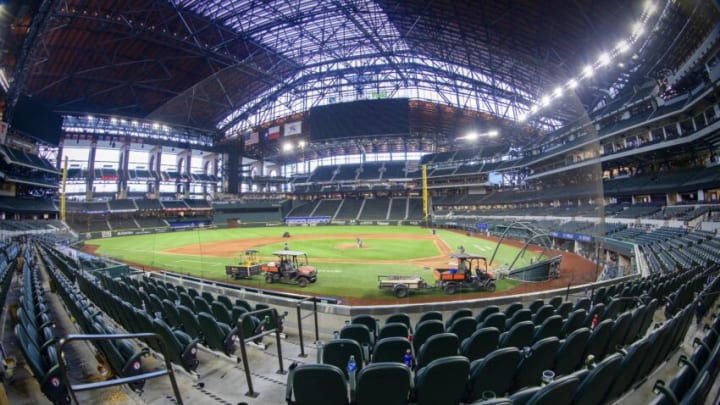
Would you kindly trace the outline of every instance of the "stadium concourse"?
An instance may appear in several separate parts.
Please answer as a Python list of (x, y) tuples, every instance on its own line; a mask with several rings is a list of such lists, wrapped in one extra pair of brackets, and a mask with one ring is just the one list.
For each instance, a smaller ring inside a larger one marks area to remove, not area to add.
[(65, 403), (378, 404), (716, 404), (720, 399), (720, 277), (720, 4), (709, 0), (498, 1), (332, 0), (170, 0), (4, 0), (0, 2), (0, 328), (0, 404)]

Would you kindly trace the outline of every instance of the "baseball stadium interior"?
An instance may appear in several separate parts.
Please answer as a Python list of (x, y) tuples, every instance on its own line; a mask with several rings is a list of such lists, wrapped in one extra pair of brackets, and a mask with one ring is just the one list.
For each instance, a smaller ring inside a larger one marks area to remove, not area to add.
[(719, 404), (720, 393), (720, 1), (712, 0), (123, 0), (0, 0), (0, 404), (295, 404), (299, 405), (458, 404)]

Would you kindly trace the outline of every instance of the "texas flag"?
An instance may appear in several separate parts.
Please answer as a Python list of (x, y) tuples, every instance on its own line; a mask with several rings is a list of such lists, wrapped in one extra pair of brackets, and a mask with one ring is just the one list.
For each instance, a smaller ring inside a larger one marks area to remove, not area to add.
[(266, 133), (266, 139), (269, 141), (275, 140), (280, 138), (280, 126), (275, 126), (269, 128)]

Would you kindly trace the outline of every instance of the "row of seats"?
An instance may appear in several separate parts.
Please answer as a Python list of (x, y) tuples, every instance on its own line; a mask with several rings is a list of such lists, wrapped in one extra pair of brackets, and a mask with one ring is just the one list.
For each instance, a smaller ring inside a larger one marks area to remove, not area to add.
[[(5, 255), (0, 255), (0, 307), (3, 307), (8, 293), (10, 289), (10, 285), (12, 281), (12, 275), (14, 274), (17, 264), (15, 260), (15, 256), (13, 255), (9, 263), (4, 259), (6, 259)], [(6, 255), (9, 249), (4, 249)]]
[[(47, 248), (38, 245), (40, 255), (44, 260), (46, 270), (52, 281), (55, 290), (62, 299), (68, 311), (83, 332), (87, 334), (116, 334), (115, 329), (105, 322), (101, 313), (87, 298), (82, 292), (65, 277), (51, 261), (47, 252)], [(147, 349), (136, 349), (128, 340), (93, 340), (94, 348), (101, 354), (113, 375), (120, 377), (129, 377), (142, 374), (143, 370), (142, 357), (148, 355)], [(130, 384), (131, 389), (140, 390), (144, 387), (144, 379)]]
[[(679, 361), (680, 367), (667, 385), (662, 379), (656, 382), (654, 391), (659, 395), (650, 404), (655, 405), (688, 404), (701, 403), (708, 393), (720, 370), (720, 316), (716, 313), (713, 323), (705, 326), (705, 336), (701, 339), (696, 337), (693, 343), (695, 349), (689, 358), (681, 355)], [(717, 299), (720, 292), (720, 277), (715, 277), (698, 298), (703, 304), (703, 308), (710, 308)]]
[[(246, 300), (237, 299), (233, 302), (225, 295), (220, 294), (216, 296), (206, 291), (199, 293), (194, 289), (163, 282), (147, 277), (140, 279), (126, 277), (120, 283), (124, 282), (128, 283), (137, 290), (145, 292), (146, 297), (142, 302), (155, 316), (167, 322), (170, 326), (184, 331), (211, 349), (222, 351), (229, 356), (235, 352), (236, 342), (241, 327), (245, 337), (250, 338), (260, 329), (283, 329), (283, 317), (279, 317), (267, 304), (256, 304), (254, 308)], [(243, 318), (242, 326), (238, 320), (247, 312), (256, 312), (254, 314)], [(107, 288), (110, 284), (117, 285), (112, 280), (104, 279), (103, 282)], [(120, 288), (126, 289), (121, 283)]]
[[(350, 373), (343, 373), (342, 368), (334, 364), (303, 364), (293, 368), (288, 378), (286, 399), (289, 404), (347, 404), (350, 400), (357, 404), (384, 403), (451, 404), (466, 403), (492, 397), (506, 397), (493, 403), (518, 404), (600, 404), (617, 399), (664, 361), (683, 339), (692, 319), (692, 302), (688, 302), (670, 320), (641, 339), (619, 351), (614, 346), (608, 355), (565, 347), (562, 358), (568, 356), (572, 350), (592, 355), (581, 369), (555, 372), (559, 378), (541, 388), (539, 371), (550, 369), (549, 364), (556, 360), (563, 343), (556, 337), (546, 338), (538, 342), (529, 350), (513, 347), (497, 349), (484, 357), (473, 361), (461, 355), (451, 355), (434, 359), (415, 373), (414, 379), (410, 380), (411, 370), (406, 365), (389, 362), (375, 362)], [(634, 311), (621, 314), (616, 321), (604, 320), (592, 333), (590, 339), (602, 330), (609, 331), (610, 335), (625, 335), (621, 331), (641, 308), (637, 307)], [(678, 303), (683, 302), (703, 285), (704, 275), (683, 276), (686, 280), (673, 297)], [(584, 327), (572, 333), (586, 336), (591, 332)], [(322, 350), (328, 350), (331, 340)], [(403, 338), (391, 337), (380, 340)]]
[(70, 397), (66, 387), (63, 383), (55, 342), (54, 325), (50, 311), (47, 304), (47, 298), (39, 279), (39, 271), (28, 249), (26, 247), (23, 262), (22, 283), (19, 307), (17, 311), (17, 316), (19, 321), (14, 330), (17, 343), (44, 395), (55, 404), (70, 404)]

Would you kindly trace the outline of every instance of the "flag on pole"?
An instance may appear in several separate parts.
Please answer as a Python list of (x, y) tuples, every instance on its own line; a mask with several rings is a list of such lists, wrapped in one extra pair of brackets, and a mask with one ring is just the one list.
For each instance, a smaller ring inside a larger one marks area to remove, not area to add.
[(251, 145), (259, 143), (259, 136), (258, 132), (248, 132), (243, 135), (244, 139), (245, 145)]
[(301, 120), (296, 122), (289, 122), (284, 125), (284, 135), (287, 136), (301, 134), (302, 130), (302, 124)]
[(275, 140), (280, 138), (280, 126), (273, 126), (275, 127), (270, 127), (267, 131), (267, 140)]

